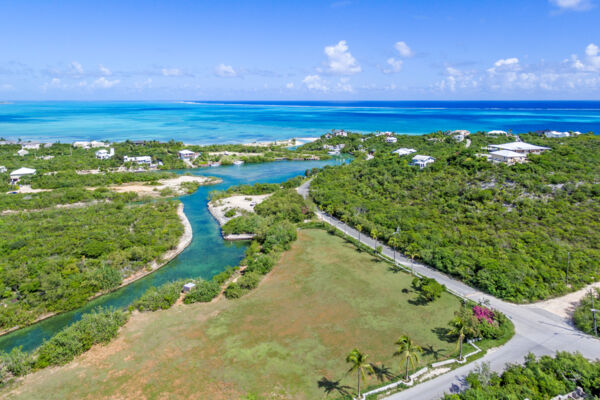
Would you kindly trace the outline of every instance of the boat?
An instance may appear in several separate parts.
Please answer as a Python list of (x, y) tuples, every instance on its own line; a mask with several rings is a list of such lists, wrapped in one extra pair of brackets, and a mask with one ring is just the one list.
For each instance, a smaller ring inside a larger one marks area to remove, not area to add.
[(232, 162), (234, 163), (233, 164), (238, 166), (244, 164), (244, 161), (240, 160), (236, 160)]
[(340, 153), (339, 151), (332, 151), (334, 150), (330, 151), (327, 153), (330, 155), (336, 156), (341, 154)]

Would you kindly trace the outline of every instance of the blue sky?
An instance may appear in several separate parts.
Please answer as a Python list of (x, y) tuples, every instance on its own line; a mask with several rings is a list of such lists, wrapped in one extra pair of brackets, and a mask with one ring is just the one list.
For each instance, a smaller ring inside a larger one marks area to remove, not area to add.
[(600, 83), (600, 0), (408, 1), (347, 0), (331, 1), (125, 1), (0, 1), (0, 100), (164, 100), (183, 99), (218, 100), (295, 100), (526, 99), (599, 99)]

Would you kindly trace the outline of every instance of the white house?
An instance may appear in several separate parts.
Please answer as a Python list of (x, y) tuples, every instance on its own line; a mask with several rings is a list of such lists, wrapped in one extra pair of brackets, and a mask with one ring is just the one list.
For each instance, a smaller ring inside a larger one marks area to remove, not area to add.
[(28, 142), (22, 144), (22, 149), (36, 150), (39, 149), (41, 144), (38, 142)]
[(491, 161), (497, 163), (503, 163), (508, 165), (512, 165), (516, 163), (521, 163), (526, 162), (527, 158), (527, 154), (519, 153), (513, 151), (507, 150), (499, 150), (490, 153)]
[(86, 149), (90, 148), (91, 144), (89, 141), (77, 141), (73, 142), (73, 147), (83, 148)]
[(24, 156), (30, 153), (28, 151), (24, 149), (21, 149), (17, 151), (17, 154), (20, 156)]
[(191, 282), (190, 282), (183, 285), (183, 293), (185, 293), (189, 292), (196, 286), (195, 283)]
[(108, 152), (106, 149), (103, 149), (96, 151), (95, 155), (97, 159), (104, 160), (106, 160), (112, 158), (114, 155), (114, 148), (110, 148)]
[(385, 131), (383, 132), (379, 132), (375, 135), (378, 136), (390, 136), (394, 134), (390, 131)]
[(398, 154), (399, 156), (403, 156), (411, 154), (416, 152), (416, 150), (411, 148), (400, 148), (392, 152), (394, 154)]
[(464, 139), (464, 136), (466, 136), (470, 135), (470, 131), (466, 130), (453, 130), (455, 131), (451, 131), (449, 134), (453, 136), (456, 135), (462, 135)]
[(397, 138), (393, 136), (389, 136), (385, 138), (385, 142), (388, 143), (395, 143), (397, 142)]
[(106, 147), (110, 146), (105, 142), (97, 141), (94, 140), (90, 142), (90, 147), (93, 148), (97, 148)]
[(571, 133), (567, 132), (551, 131), (547, 131), (543, 134), (548, 138), (562, 138), (569, 137)]
[(498, 144), (490, 145), (487, 147), (494, 151), (499, 150), (507, 150), (519, 153), (526, 154), (540, 154), (545, 151), (551, 148), (541, 146), (533, 145), (528, 143), (522, 142), (509, 142), (511, 143)]
[(346, 132), (343, 130), (337, 130), (335, 131), (334, 132), (334, 136), (342, 137), (346, 137), (348, 136), (347, 132)]
[(4, 166), (0, 166), (0, 173), (5, 173), (7, 172), (7, 168)]
[(464, 141), (465, 137), (463, 134), (455, 134), (454, 136), (453, 134), (453, 139), (457, 140), (456, 141), (460, 142)]
[(33, 175), (37, 172), (35, 171), (37, 170), (25, 167), (22, 167), (10, 173), (10, 179), (12, 184), (14, 184), (18, 182), (24, 176)]
[(128, 156), (124, 156), (124, 162), (131, 162), (139, 164), (148, 164), (148, 165), (152, 163), (152, 157), (150, 156), (134, 156), (132, 157)]
[(195, 159), (198, 155), (198, 154), (192, 151), (185, 149), (178, 151), (178, 156), (181, 160), (188, 159)]
[(492, 130), (487, 132), (488, 135), (507, 135), (509, 134), (505, 131), (501, 130)]
[(419, 166), (421, 169), (434, 162), (435, 160), (433, 157), (425, 155), (417, 155), (413, 157), (411, 162), (410, 165)]

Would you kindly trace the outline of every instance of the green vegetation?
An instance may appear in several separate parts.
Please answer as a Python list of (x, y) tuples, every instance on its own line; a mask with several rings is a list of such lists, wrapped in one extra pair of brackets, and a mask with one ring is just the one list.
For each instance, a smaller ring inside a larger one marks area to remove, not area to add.
[(477, 371), (469, 374), (466, 379), (470, 387), (460, 394), (445, 395), (444, 400), (514, 399), (545, 400), (574, 391), (577, 387), (581, 387), (586, 393), (586, 398), (598, 398), (600, 391), (598, 384), (600, 377), (600, 361), (588, 361), (582, 355), (560, 352), (554, 357), (546, 356), (536, 359), (534, 355), (530, 354), (526, 356), (524, 365), (508, 365), (505, 371), (500, 375), (491, 371), (486, 363)]
[(255, 207), (255, 211), (259, 216), (266, 217), (272, 217), (276, 220), (284, 219), (293, 222), (301, 222), (312, 217), (312, 212), (310, 212), (303, 198), (293, 189), (284, 189), (276, 192), (261, 203)]
[[(533, 135), (521, 135), (523, 141), (552, 148), (541, 155), (530, 155), (528, 163), (511, 166), (491, 163), (475, 155), (488, 143), (510, 140), (506, 138), (489, 138), (481, 134), (471, 135), (472, 145), (468, 148), (443, 134), (435, 134), (423, 136), (398, 136), (398, 144), (386, 145), (382, 138), (371, 136), (363, 143), (352, 135), (349, 139), (335, 138), (330, 140), (346, 142), (351, 150), (354, 145), (375, 149), (375, 158), (369, 161), (360, 160), (338, 167), (327, 167), (313, 179), (310, 192), (318, 205), (363, 231), (387, 242), (394, 236), (398, 250), (498, 297), (517, 302), (533, 301), (563, 294), (600, 279), (596, 260), (600, 259), (600, 246), (596, 236), (600, 226), (600, 185), (597, 180), (600, 170), (600, 136), (586, 134), (561, 140), (546, 139)], [(436, 157), (436, 162), (422, 170), (408, 165), (411, 156), (398, 157), (390, 151), (400, 147), (413, 147), (418, 153)]]
[(196, 287), (187, 294), (184, 299), (184, 303), (188, 304), (200, 302), (208, 302), (215, 298), (220, 292), (221, 289), (219, 281), (214, 279), (211, 281), (203, 281), (201, 280), (195, 281)]
[(156, 311), (160, 309), (169, 309), (177, 300), (181, 293), (184, 280), (177, 280), (175, 281), (171, 281), (157, 287), (151, 287), (145, 291), (143, 295), (135, 302), (134, 302), (132, 307), (140, 311)]
[(28, 324), (43, 314), (70, 310), (81, 306), (94, 294), (111, 290), (120, 285), (123, 279), (144, 268), (153, 260), (158, 260), (168, 250), (176, 246), (184, 230), (176, 213), (178, 202), (160, 201), (146, 204), (134, 204), (112, 203), (91, 205), (87, 207), (64, 209), (51, 209), (38, 212), (8, 214), (0, 218), (0, 285), (1, 291), (0, 330)]
[(179, 176), (170, 172), (156, 171), (154, 172), (138, 172), (140, 173), (128, 172), (102, 173), (96, 174), (78, 174), (74, 172), (61, 172), (51, 175), (36, 175), (32, 177), (22, 179), (26, 183), (28, 178), (33, 188), (55, 189), (59, 188), (68, 187), (88, 186), (93, 187), (113, 185), (118, 185), (130, 182), (140, 182), (155, 183), (160, 179), (167, 179)]
[[(320, 230), (301, 230), (290, 251), (283, 253), (267, 278), (254, 290), (237, 300), (194, 304), (158, 313), (147, 313), (142, 317), (134, 316), (120, 332), (118, 340), (64, 368), (40, 371), (19, 382), (12, 393), (2, 392), (1, 396), (17, 399), (112, 397), (159, 397), (167, 392), (179, 397), (240, 399), (254, 393), (257, 398), (321, 399), (327, 391), (332, 399), (356, 391), (357, 373), (345, 374), (350, 365), (344, 362), (350, 349), (357, 348), (367, 353), (376, 373), (361, 379), (361, 391), (384, 383), (377, 378), (398, 380), (404, 375), (405, 367), (393, 354), (398, 336), (406, 335), (424, 350), (416, 368), (457, 355), (455, 340), (442, 333), (451, 315), (462, 307), (459, 299), (445, 292), (437, 301), (418, 305), (413, 300), (419, 295), (411, 289), (412, 276), (391, 270), (387, 264), (338, 237)], [(251, 268), (269, 268), (271, 255), (262, 254), (258, 245), (253, 245), (257, 261)]]
[(426, 303), (427, 302), (433, 301), (440, 297), (445, 290), (445, 286), (438, 283), (435, 279), (429, 278), (423, 277), (425, 278), (414, 278), (412, 283), (412, 287), (419, 292), (419, 300)]
[[(590, 293), (583, 298), (577, 306), (573, 314), (573, 321), (576, 327), (582, 331), (593, 335), (595, 334), (594, 329), (594, 317), (591, 309), (600, 309), (600, 302), (598, 298), (600, 294), (600, 288), (595, 288), (590, 291)], [(597, 329), (600, 329), (600, 313), (597, 313), (596, 318)]]
[(226, 190), (222, 191), (215, 190), (210, 193), (211, 200), (216, 200), (236, 195), (259, 195), (273, 193), (279, 190), (286, 189), (292, 189), (301, 185), (304, 179), (302, 176), (297, 176), (286, 181), (280, 184), (278, 183), (256, 183), (252, 185), (244, 184), (232, 186)]

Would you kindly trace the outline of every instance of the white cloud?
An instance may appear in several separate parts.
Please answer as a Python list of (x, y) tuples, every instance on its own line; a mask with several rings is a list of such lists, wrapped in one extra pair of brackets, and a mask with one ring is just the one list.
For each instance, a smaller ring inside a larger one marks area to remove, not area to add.
[(111, 70), (101, 64), (99, 65), (99, 69), (101, 73), (102, 74), (107, 76), (112, 74)]
[(134, 84), (134, 88), (136, 89), (140, 89), (151, 88), (152, 86), (152, 82), (153, 82), (151, 78), (147, 78), (146, 80), (139, 82), (135, 82)]
[(15, 89), (13, 85), (9, 84), (0, 84), (0, 91), (13, 91)]
[(591, 0), (550, 0), (550, 2), (560, 9), (570, 11), (583, 11), (588, 10), (593, 7)]
[(110, 88), (116, 85), (121, 81), (119, 80), (109, 80), (104, 77), (101, 77), (92, 82), (91, 87), (94, 88), (104, 88), (102, 89)]
[(83, 68), (81, 64), (75, 61), (73, 61), (70, 65), (70, 70), (72, 74), (76, 75), (80, 75), (84, 73), (84, 72)]
[(286, 84), (286, 88), (289, 89), (293, 89), (294, 87), (294, 83), (292, 82), (290, 82)]
[(177, 68), (163, 68), (161, 71), (162, 75), (166, 77), (168, 77), (181, 76), (182, 74), (181, 70)]
[(399, 53), (402, 57), (410, 57), (414, 55), (414, 54), (410, 47), (403, 41), (400, 41), (395, 44), (395, 48)]
[(217, 76), (224, 77), (236, 77), (237, 73), (234, 68), (230, 65), (226, 65), (222, 63), (215, 67), (215, 72)]
[(329, 89), (326, 85), (322, 78), (318, 75), (308, 75), (302, 81), (306, 87), (310, 90), (320, 91), (325, 92), (329, 91)]
[(387, 74), (399, 72), (401, 71), (403, 64), (403, 60), (399, 60), (394, 58), (388, 58), (387, 63), (390, 67), (389, 68), (385, 68), (384, 67), (383, 72)]
[(354, 91), (352, 86), (349, 82), (349, 78), (343, 77), (342, 77), (336, 85), (336, 91), (343, 92), (352, 92)]
[(500, 59), (495, 62), (493, 67), (490, 68), (486, 71), (493, 74), (493, 73), (509, 71), (518, 71), (520, 68), (520, 66), (518, 58), (508, 58), (506, 59)]
[(458, 89), (475, 89), (480, 86), (481, 80), (474, 71), (462, 71), (453, 67), (446, 67), (445, 73), (446, 73), (445, 78), (440, 81), (435, 85), (438, 90), (454, 92)]
[(349, 75), (361, 72), (361, 68), (360, 66), (350, 52), (345, 40), (341, 40), (338, 44), (325, 47), (324, 51), (328, 58), (327, 66), (329, 72), (334, 74)]
[(591, 42), (585, 49), (586, 58), (582, 62), (576, 55), (572, 55), (571, 59), (573, 68), (579, 71), (586, 72), (600, 72), (600, 50), (598, 46)]

